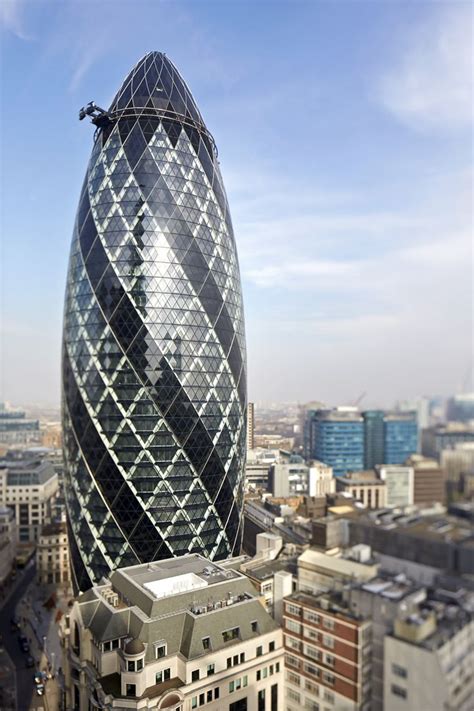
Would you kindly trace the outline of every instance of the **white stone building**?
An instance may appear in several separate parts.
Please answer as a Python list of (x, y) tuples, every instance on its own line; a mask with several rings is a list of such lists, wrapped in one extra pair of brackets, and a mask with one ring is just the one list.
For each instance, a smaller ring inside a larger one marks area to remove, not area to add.
[(208, 711), (280, 711), (283, 701), (283, 673), (284, 655), (281, 630), (267, 613), (249, 580), (231, 568), (232, 561), (222, 564), (211, 563), (199, 555), (188, 556), (115, 570), (106, 583), (94, 587), (78, 597), (71, 611), (65, 638), (66, 706), (82, 711), (92, 708), (125, 709), (171, 709), (175, 711), (190, 711), (204, 706)]

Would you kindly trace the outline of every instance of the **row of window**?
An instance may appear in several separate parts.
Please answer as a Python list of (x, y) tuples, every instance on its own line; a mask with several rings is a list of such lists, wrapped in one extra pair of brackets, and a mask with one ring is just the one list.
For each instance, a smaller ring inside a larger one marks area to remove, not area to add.
[(262, 679), (266, 679), (268, 675), (272, 675), (275, 673), (279, 673), (280, 669), (280, 663), (276, 662), (274, 666), (273, 664), (256, 671), (256, 680), (257, 682)]
[(331, 635), (325, 634), (314, 629), (315, 628), (308, 627), (292, 619), (285, 618), (285, 628), (299, 635), (303, 634), (303, 636), (318, 642), (329, 648), (333, 649), (335, 644), (335, 639)]
[(335, 622), (331, 617), (322, 616), (312, 610), (306, 609), (294, 604), (287, 604), (285, 607), (286, 612), (294, 616), (301, 617), (303, 611), (303, 619), (314, 624), (321, 625), (326, 629), (331, 630), (335, 629)]
[(219, 699), (220, 691), (219, 687), (207, 691), (207, 693), (202, 693), (197, 696), (192, 697), (191, 702), (191, 708), (194, 709), (205, 704), (213, 701)]
[[(303, 666), (303, 670), (307, 673), (317, 678), (321, 678), (326, 684), (334, 685), (335, 681), (335, 676), (328, 672), (323, 671), (317, 667), (310, 663), (304, 661)], [(287, 665), (296, 669), (300, 669), (300, 659), (290, 654), (285, 655), (285, 660)]]
[(287, 681), (293, 685), (302, 688), (307, 692), (319, 698), (320, 694), (324, 700), (329, 703), (334, 703), (335, 698), (334, 693), (323, 687), (319, 687), (319, 685), (306, 678), (302, 677), (288, 670), (286, 677)]

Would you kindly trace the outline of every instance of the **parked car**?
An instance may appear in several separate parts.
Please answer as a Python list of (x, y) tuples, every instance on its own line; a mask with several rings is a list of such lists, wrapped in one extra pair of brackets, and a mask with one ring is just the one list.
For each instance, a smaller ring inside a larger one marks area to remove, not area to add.
[(31, 668), (35, 666), (35, 662), (34, 658), (30, 655), (29, 654), (26, 658), (25, 663), (26, 668)]
[(12, 632), (14, 632), (20, 629), (20, 622), (19, 618), (15, 615), (11, 618), (10, 623), (10, 627)]
[(19, 635), (18, 638), (18, 642), (21, 650), (25, 653), (29, 653), (30, 649), (30, 648), (27, 637), (24, 635)]

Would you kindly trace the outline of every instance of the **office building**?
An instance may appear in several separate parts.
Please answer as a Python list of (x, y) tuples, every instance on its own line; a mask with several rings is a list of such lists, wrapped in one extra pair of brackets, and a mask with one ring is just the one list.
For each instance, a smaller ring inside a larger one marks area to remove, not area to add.
[(428, 599), (409, 615), (405, 614), (395, 619), (393, 630), (384, 637), (384, 711), (407, 711), (411, 709), (425, 709), (431, 711), (471, 711), (473, 707), (474, 693), (474, 618), (471, 599), (469, 606), (463, 604), (463, 591), (440, 599)]
[(414, 472), (413, 467), (409, 466), (391, 465), (376, 466), (376, 471), (380, 479), (385, 482), (385, 505), (391, 507), (401, 507), (413, 505), (414, 501)]
[(371, 470), (358, 472), (349, 472), (343, 477), (338, 477), (336, 481), (337, 491), (348, 494), (368, 508), (381, 508), (386, 506), (386, 483), (378, 477), (375, 470)]
[(51, 521), (59, 488), (58, 477), (51, 463), (35, 456), (31, 453), (11, 452), (0, 460), (0, 506), (7, 506), (13, 511), (15, 518), (19, 543), (37, 543), (42, 525)]
[(67, 528), (65, 522), (53, 522), (42, 527), (36, 551), (37, 575), (38, 583), (45, 586), (50, 585), (68, 588), (70, 580), (70, 573)]
[(422, 432), (422, 442), (421, 451), (424, 456), (436, 459), (439, 461), (443, 450), (453, 448), (462, 443), (474, 442), (474, 425), (466, 423), (450, 422), (445, 425), (443, 424), (433, 426), (426, 429)]
[(26, 414), (23, 410), (15, 409), (8, 407), (4, 403), (0, 403), (0, 445), (4, 445), (7, 447), (15, 447), (34, 444), (39, 444), (41, 440), (39, 421), (35, 419), (27, 419)]
[(330, 590), (342, 590), (346, 584), (352, 581), (367, 581), (378, 575), (378, 564), (372, 559), (370, 546), (356, 546), (345, 551), (336, 551), (324, 552), (310, 547), (298, 557), (298, 589), (303, 592), (315, 594)]
[(321, 462), (314, 460), (310, 460), (309, 466), (308, 494), (312, 497), (322, 497), (328, 494), (333, 494), (336, 490), (336, 482), (333, 473), (332, 468)]
[(355, 407), (339, 407), (333, 410), (319, 410), (314, 413), (311, 420), (313, 450), (310, 458), (316, 459), (331, 467), (335, 477), (342, 476), (349, 471), (359, 471), (363, 469), (364, 457), (364, 423), (362, 417)]
[(281, 462), (271, 465), (269, 475), (269, 491), (276, 497), (287, 497), (303, 495), (308, 493), (309, 489), (309, 468), (300, 456), (296, 455), (292, 455), (289, 462)]
[(362, 413), (364, 424), (364, 469), (372, 469), (378, 464), (384, 463), (385, 459), (384, 421), (384, 411), (379, 410), (369, 410)]
[(403, 464), (409, 456), (418, 452), (418, 429), (416, 413), (396, 413), (392, 414), (385, 414), (384, 419), (384, 458), (382, 462), (376, 462), (376, 464)]
[(247, 408), (244, 323), (239, 268), (231, 220), (214, 141), (184, 80), (166, 55), (151, 51), (132, 68), (106, 112), (92, 103), (82, 110), (79, 117), (90, 116), (96, 129), (73, 234), (65, 302), (63, 352), (63, 432), (65, 459), (65, 488), (75, 586), (82, 591), (114, 568), (198, 551), (215, 561), (239, 553), (241, 544)]
[(454, 482), (458, 482), (462, 474), (468, 474), (474, 471), (474, 442), (457, 443), (453, 448), (447, 449), (441, 451), (440, 463), (442, 468), (446, 473), (447, 480)]
[(254, 408), (254, 402), (249, 402), (247, 406), (247, 450), (254, 449), (255, 445), (255, 431)]
[(448, 400), (446, 412), (447, 418), (449, 421), (466, 422), (474, 421), (474, 393), (467, 393), (454, 396)]
[(414, 472), (414, 505), (421, 507), (427, 506), (436, 503), (443, 503), (446, 498), (446, 474), (435, 459), (429, 459), (420, 455), (414, 455), (406, 460), (406, 465), (412, 467)]
[(338, 592), (322, 593), (315, 595), (298, 592), (284, 599), (284, 633), (286, 673), (286, 698), (284, 707), (286, 711), (330, 709), (349, 711), (361, 711), (369, 708), (371, 687), (371, 618), (364, 619), (354, 614)]
[(66, 700), (68, 708), (149, 709), (167, 709), (187, 711), (204, 707), (210, 711), (280, 711), (283, 703), (284, 654), (281, 630), (264, 609), (256, 592), (248, 579), (228, 566), (217, 565), (198, 555), (188, 555), (178, 560), (172, 559), (116, 570), (105, 583), (95, 586), (77, 599), (71, 611), (68, 630), (64, 627), (66, 650), (65, 658)]

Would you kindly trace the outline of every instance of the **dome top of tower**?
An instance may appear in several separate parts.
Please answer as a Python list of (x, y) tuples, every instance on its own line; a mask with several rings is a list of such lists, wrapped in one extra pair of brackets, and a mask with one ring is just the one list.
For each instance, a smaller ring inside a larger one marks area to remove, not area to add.
[(110, 105), (109, 114), (125, 114), (130, 111), (136, 114), (145, 109), (165, 112), (169, 115), (175, 114), (204, 127), (204, 122), (193, 97), (187, 85), (174, 65), (164, 53), (154, 51), (146, 54), (130, 71)]

